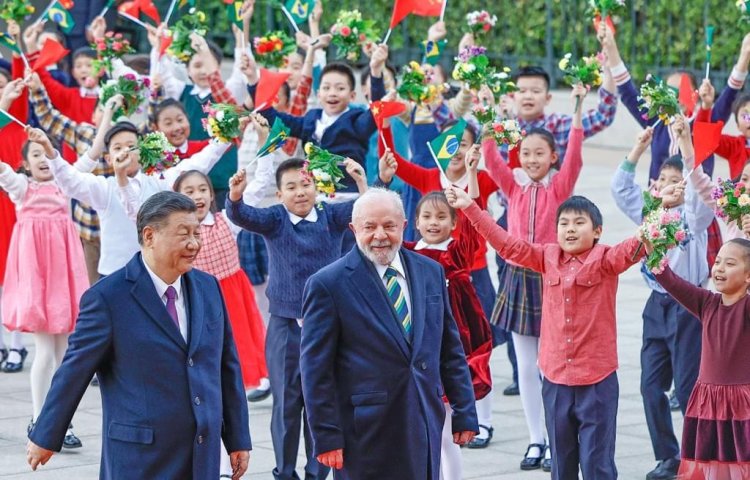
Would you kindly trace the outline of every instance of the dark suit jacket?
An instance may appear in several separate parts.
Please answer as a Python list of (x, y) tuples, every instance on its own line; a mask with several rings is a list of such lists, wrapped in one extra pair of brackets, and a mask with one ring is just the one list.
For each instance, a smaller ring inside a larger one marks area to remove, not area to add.
[(340, 473), (343, 479), (398, 479), (411, 480), (438, 479), (441, 436), (445, 414), (442, 398), (444, 391), (454, 408), (453, 431), (478, 431), (471, 379), (460, 339), (452, 316), (442, 267), (434, 261), (404, 249), (400, 251), (407, 274), (411, 304), (412, 342), (408, 343), (374, 267), (355, 247), (346, 256), (315, 274), (308, 281), (304, 298), (301, 349), (301, 372), (306, 411), (313, 438), (315, 455), (340, 448), (344, 448), (344, 468)]
[(59, 452), (68, 425), (95, 371), (99, 379), (103, 408), (103, 441), (100, 479), (211, 479), (219, 477), (220, 446), (222, 438), (228, 451), (250, 450), (251, 446), (246, 402), (239, 362), (217, 279), (194, 269), (183, 276), (189, 320), (189, 335), (187, 344), (167, 312), (138, 253), (126, 266), (95, 284), (83, 295), (77, 325), (62, 363), (54, 377), (42, 411), (29, 437), (35, 444)]

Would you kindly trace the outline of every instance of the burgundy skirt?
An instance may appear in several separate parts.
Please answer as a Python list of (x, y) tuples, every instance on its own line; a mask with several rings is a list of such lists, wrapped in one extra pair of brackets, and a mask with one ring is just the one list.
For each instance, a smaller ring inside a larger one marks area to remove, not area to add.
[(698, 381), (690, 397), (684, 420), (682, 446), (682, 460), (678, 479), (683, 480), (729, 480), (750, 478), (750, 385), (718, 385), (702, 383)]

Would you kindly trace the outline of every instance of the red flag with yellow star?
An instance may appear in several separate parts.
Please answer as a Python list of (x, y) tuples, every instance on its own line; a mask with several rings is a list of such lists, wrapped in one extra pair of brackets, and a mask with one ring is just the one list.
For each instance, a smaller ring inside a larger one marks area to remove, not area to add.
[(406, 109), (406, 105), (400, 102), (394, 101), (373, 101), (370, 107), (373, 116), (378, 129), (382, 131), (384, 119), (403, 113)]
[(441, 14), (444, 0), (395, 0), (392, 16), (390, 24), (390, 28), (394, 27), (410, 14), (421, 16), (432, 16), (439, 17)]

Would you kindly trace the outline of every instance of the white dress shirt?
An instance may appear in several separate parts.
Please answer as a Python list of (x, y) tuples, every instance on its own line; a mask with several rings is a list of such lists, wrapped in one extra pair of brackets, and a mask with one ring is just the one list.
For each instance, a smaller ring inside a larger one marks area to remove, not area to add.
[(288, 216), (293, 225), (297, 225), (303, 220), (313, 223), (317, 222), (318, 218), (316, 207), (313, 207), (309, 213), (304, 218), (300, 217), (293, 213), (288, 210), (287, 211)]
[(314, 133), (313, 137), (319, 142), (322, 140), (322, 137), (327, 129), (329, 127), (345, 113), (349, 110), (349, 106), (345, 110), (338, 114), (332, 116), (327, 114), (325, 111), (321, 112), (321, 117), (316, 121)]
[(444, 241), (437, 244), (428, 244), (422, 239), (419, 240), (414, 248), (417, 251), (425, 249), (430, 249), (443, 251), (447, 251), (449, 245), (454, 239), (450, 237)]
[(173, 286), (176, 291), (175, 303), (179, 326), (180, 334), (187, 343), (188, 325), (187, 315), (184, 298), (182, 294), (182, 289), (181, 276), (178, 277), (175, 282), (171, 284), (167, 284), (152, 271), (145, 260), (142, 259), (143, 263), (153, 282), (158, 295), (165, 307), (167, 302), (166, 291), (169, 286)]
[(382, 265), (378, 263), (374, 263), (377, 272), (384, 286), (387, 286), (387, 280), (385, 277), (386, 270), (390, 267), (394, 268), (398, 272), (396, 279), (404, 295), (404, 297), (410, 313), (411, 315), (412, 309), (410, 299), (410, 295), (408, 286), (408, 282), (406, 278), (406, 271), (402, 263), (400, 256), (398, 253), (390, 265)]

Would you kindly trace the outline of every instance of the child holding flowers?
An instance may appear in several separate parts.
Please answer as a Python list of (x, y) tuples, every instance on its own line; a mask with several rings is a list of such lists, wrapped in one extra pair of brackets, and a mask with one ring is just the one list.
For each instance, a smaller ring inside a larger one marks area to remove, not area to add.
[(699, 320), (702, 343), (700, 351), (700, 372), (687, 404), (683, 428), (681, 460), (678, 478), (686, 480), (721, 480), (750, 478), (750, 456), (747, 451), (746, 434), (750, 418), (746, 400), (750, 394), (750, 351), (747, 347), (750, 342), (747, 326), (750, 315), (750, 297), (747, 292), (750, 287), (750, 240), (737, 238), (728, 241), (721, 248), (710, 273), (718, 293), (711, 292), (683, 278), (667, 267), (656, 279), (672, 298)]
[[(668, 399), (664, 394), (674, 380), (676, 394), (683, 414), (697, 377), (700, 358), (700, 324), (694, 316), (668, 295), (655, 279), (652, 271), (644, 263), (640, 271), (652, 292), (643, 310), (643, 345), (641, 351), (641, 391), (655, 458), (659, 463), (649, 475), (661, 478), (676, 474), (679, 467), (679, 445), (674, 434)], [(692, 164), (693, 148), (689, 125), (683, 116), (678, 115), (670, 126), (670, 135), (676, 137), (682, 157), (672, 157), (663, 163), (652, 192), (660, 197), (662, 207), (680, 212), (687, 235), (683, 242), (667, 254), (667, 263), (677, 275), (694, 285), (704, 285), (708, 276), (708, 267), (706, 262), (707, 230), (714, 218), (714, 212), (704, 204), (690, 184), (685, 186), (683, 159)], [(640, 158), (647, 148), (655, 133), (654, 129), (647, 128), (639, 137), (634, 147), (614, 175), (611, 186), (616, 205), (635, 223), (640, 225), (644, 219), (644, 202), (642, 190), (635, 182), (635, 169)]]
[[(489, 135), (481, 144), (488, 172), (508, 200), (508, 223), (511, 235), (538, 243), (554, 241), (554, 214), (557, 207), (571, 195), (582, 167), (581, 147), (584, 135), (581, 108), (574, 114), (567, 144), (565, 160), (559, 170), (553, 168), (559, 161), (556, 144), (550, 131), (536, 128), (528, 130), (520, 145), (520, 168), (512, 169), (500, 155), (496, 141)], [(521, 470), (531, 470), (543, 467), (547, 446), (542, 399), (542, 385), (537, 364), (542, 315), (542, 290), (541, 275), (506, 258), (508, 264), (504, 271), (491, 321), (511, 333), (516, 352), (519, 375), (518, 383), (530, 439), (529, 446), (520, 466)], [(572, 98), (586, 95), (586, 88), (577, 84), (572, 90)]]
[[(618, 276), (639, 260), (639, 240), (634, 237), (610, 247), (599, 243), (602, 231), (602, 216), (597, 206), (584, 197), (574, 196), (552, 209), (550, 221), (556, 230), (546, 243), (535, 242), (510, 234), (501, 227), (461, 189), (450, 187), (445, 193), (451, 206), (462, 210), (476, 230), (509, 262), (539, 273), (544, 278), (544, 297), (539, 347), (539, 367), (544, 376), (543, 394), (547, 425), (550, 435), (554, 478), (565, 479), (578, 478), (579, 467), (585, 479), (617, 479), (617, 471), (614, 458), (619, 385), (616, 370), (618, 366), (615, 304)], [(577, 137), (568, 152), (579, 151), (582, 135), (580, 124), (573, 127)], [(539, 451), (545, 445), (529, 446)]]

